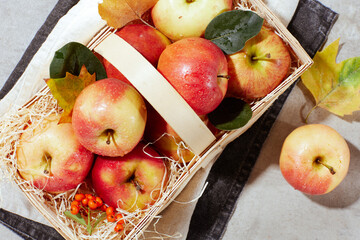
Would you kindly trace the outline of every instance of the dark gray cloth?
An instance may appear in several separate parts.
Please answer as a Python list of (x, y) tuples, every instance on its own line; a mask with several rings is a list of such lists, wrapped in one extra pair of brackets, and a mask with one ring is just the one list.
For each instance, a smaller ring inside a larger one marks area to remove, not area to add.
[[(190, 240), (205, 240), (220, 239), (233, 212), (234, 208), (242, 190), (245, 185), (258, 156), (262, 146), (287, 97), (291, 91), (292, 87), (279, 97), (279, 98), (272, 106), (250, 129), (237, 139), (228, 145), (220, 157), (216, 162), (212, 168), (207, 179), (208, 185), (205, 192), (198, 202), (191, 220), (188, 238)], [(299, 41), (311, 57), (324, 43), (328, 34), (338, 15), (330, 9), (324, 6), (319, 2), (315, 0), (300, 0), (298, 7), (288, 27), (290, 31)], [(48, 17), (46, 21), (38, 32), (9, 78), (0, 92), (0, 99), (2, 99), (12, 88), (26, 68), (34, 55), (58, 21), (79, 0), (60, 0)], [(11, 229), (25, 239), (51, 239), (64, 239), (53, 228), (24, 218), (4, 210), (0, 209), (0, 222)]]
[(29, 240), (59, 240), (63, 239), (61, 235), (53, 228), (33, 221), (2, 209), (0, 209), (0, 223), (7, 227), (16, 233), (23, 238)]

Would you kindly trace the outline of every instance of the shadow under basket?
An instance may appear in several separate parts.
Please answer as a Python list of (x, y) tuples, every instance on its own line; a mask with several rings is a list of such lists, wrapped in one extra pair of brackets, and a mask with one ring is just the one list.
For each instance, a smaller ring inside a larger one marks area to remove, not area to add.
[[(66, 217), (63, 212), (70, 209), (70, 203), (78, 189), (56, 195), (47, 193), (33, 187), (31, 183), (22, 179), (17, 170), (16, 157), (16, 152), (21, 134), (29, 128), (39, 126), (45, 117), (53, 113), (59, 113), (63, 110), (58, 106), (47, 86), (42, 89), (26, 104), (16, 112), (5, 116), (0, 122), (1, 129), (0, 134), (0, 162), (4, 167), (7, 173), (15, 182), (30, 201), (64, 238), (69, 239), (131, 239), (140, 237), (155, 216), (159, 214), (182, 190), (198, 170), (217, 158), (222, 152), (226, 145), (238, 137), (254, 124), (257, 120), (285, 90), (289, 88), (300, 76), (305, 71), (311, 66), (312, 60), (297, 41), (280, 21), (267, 7), (261, 0), (247, 0), (243, 1), (234, 1), (234, 9), (246, 9), (254, 11), (264, 18), (264, 24), (273, 28), (276, 33), (280, 36), (290, 49), (292, 60), (291, 72), (287, 78), (275, 89), (265, 97), (251, 103), (253, 115), (250, 121), (242, 128), (232, 131), (224, 131), (217, 135), (214, 141), (210, 140), (203, 149), (198, 150), (196, 155), (189, 163), (169, 162), (170, 176), (169, 182), (164, 188), (160, 197), (155, 204), (144, 210), (125, 216), (124, 232), (118, 233), (114, 232), (115, 223), (102, 224), (96, 228), (90, 237), (86, 231), (86, 227)], [(89, 49), (95, 50), (107, 39), (114, 34), (115, 30), (109, 27), (104, 27), (88, 44)], [(85, 183), (78, 187), (86, 191), (91, 191), (91, 184)]]

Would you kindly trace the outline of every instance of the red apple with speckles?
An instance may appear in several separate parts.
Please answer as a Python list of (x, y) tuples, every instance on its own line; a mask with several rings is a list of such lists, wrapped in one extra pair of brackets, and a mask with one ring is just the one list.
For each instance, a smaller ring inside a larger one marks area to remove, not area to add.
[(74, 134), (71, 123), (66, 123), (58, 124), (61, 115), (52, 114), (41, 122), (42, 123), (33, 130), (28, 128), (21, 136), (19, 144), (16, 152), (18, 168), (20, 175), (26, 180), (31, 181), (33, 185), (48, 192), (55, 193), (59, 193), (73, 189), (85, 179), (92, 166), (94, 155), (81, 145)]
[[(141, 24), (132, 24), (124, 27), (115, 33), (117, 35), (122, 38), (133, 47), (141, 54), (156, 68), (158, 61), (160, 55), (166, 47), (166, 46), (170, 44), (170, 40), (164, 35), (160, 32), (154, 28), (147, 25)], [(109, 78), (116, 78), (124, 81), (130, 83), (123, 74), (109, 62), (104, 58), (103, 63)]]
[(106, 204), (115, 208), (118, 207), (129, 212), (132, 212), (138, 209), (144, 209), (156, 202), (160, 195), (161, 189), (166, 187), (168, 176), (167, 170), (164, 161), (160, 158), (159, 154), (148, 146), (144, 148), (145, 144), (139, 143), (133, 151), (123, 157), (114, 157), (116, 158), (98, 156), (96, 160), (92, 172), (92, 180), (94, 189), (97, 195), (101, 197)]
[(228, 90), (227, 94), (230, 96), (240, 98), (251, 101), (264, 97), (273, 90), (285, 79), (289, 72), (291, 64), (291, 57), (288, 47), (282, 39), (271, 29), (267, 27), (263, 27), (257, 36), (247, 41), (243, 49), (237, 53), (227, 56), (230, 76)]
[(307, 194), (315, 195), (319, 195), (327, 193), (331, 191), (341, 183), (347, 174), (350, 160), (350, 152), (347, 144), (343, 137), (335, 130), (328, 126), (321, 124), (312, 124), (299, 127), (288, 135), (283, 144), (280, 157), (280, 169), (286, 181), (296, 189)]
[(205, 115), (213, 111), (221, 102), (226, 94), (228, 82), (228, 67), (226, 58), (223, 52), (212, 42), (203, 38), (193, 37), (195, 38), (186, 38), (178, 41), (168, 46), (160, 56), (158, 64), (158, 70), (170, 83), (192, 108), (198, 115)]
[(100, 80), (84, 88), (77, 98), (73, 109), (72, 118), (72, 123), (75, 133), (81, 144), (89, 150), (99, 155), (108, 156), (123, 156), (132, 150), (138, 143), (141, 139), (143, 135), (145, 127), (147, 115), (145, 103), (141, 95), (130, 85), (120, 80), (112, 78)]

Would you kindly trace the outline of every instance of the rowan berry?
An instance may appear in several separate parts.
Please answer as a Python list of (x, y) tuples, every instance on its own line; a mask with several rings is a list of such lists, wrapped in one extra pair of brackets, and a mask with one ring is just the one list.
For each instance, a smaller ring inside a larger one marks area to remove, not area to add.
[(117, 214), (116, 213), (115, 218), (117, 222), (117, 223), (121, 224), (125, 223), (124, 222), (122, 214)]
[(115, 227), (114, 230), (116, 232), (122, 231), (124, 229), (123, 225), (118, 223)]
[(72, 205), (71, 208), (71, 212), (74, 216), (75, 215), (79, 213), (79, 207), (75, 205)]
[(79, 201), (79, 202), (86, 197), (85, 196), (85, 195), (81, 193), (75, 195), (75, 200)]
[(115, 217), (112, 213), (111, 215), (107, 215), (107, 218), (108, 222), (115, 222)]
[(88, 198), (84, 198), (81, 202), (82, 202), (82, 204), (84, 207), (88, 205), (89, 199)]
[(80, 204), (79, 201), (75, 200), (71, 202), (71, 206), (75, 205), (79, 207)]
[(108, 215), (114, 215), (114, 208), (110, 206), (108, 208), (107, 206), (106, 213)]
[(95, 210), (98, 206), (96, 201), (93, 199), (92, 199), (88, 201), (88, 205), (91, 210)]
[(100, 207), (103, 205), (103, 201), (100, 197), (96, 197), (95, 200), (97, 202), (97, 206)]

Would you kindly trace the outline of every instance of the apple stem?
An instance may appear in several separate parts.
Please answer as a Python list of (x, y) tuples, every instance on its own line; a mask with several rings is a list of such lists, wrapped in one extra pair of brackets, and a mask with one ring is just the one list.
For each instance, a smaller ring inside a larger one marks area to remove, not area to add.
[(251, 58), (253, 61), (260, 60), (270, 60), (271, 56), (271, 54), (269, 53), (266, 54), (261, 56), (255, 56)]
[(52, 176), (50, 175), (52, 175), (51, 170), (51, 160), (52, 160), (51, 156), (47, 153), (45, 153), (44, 158), (44, 159), (46, 163), (46, 164), (45, 168), (43, 172), (44, 172), (44, 174)]
[(315, 159), (315, 162), (322, 165), (327, 168), (328, 168), (331, 174), (334, 175), (336, 174), (335, 170), (329, 165), (321, 161), (323, 160), (319, 157)]
[(195, 0), (186, 0), (187, 3), (191, 3), (196, 1)]
[(223, 78), (230, 79), (230, 76), (228, 75), (217, 75), (218, 78)]
[(107, 139), (106, 144), (110, 145), (109, 144), (111, 143), (110, 139), (111, 135), (111, 131), (108, 131), (107, 135)]
[(132, 182), (135, 186), (136, 190), (141, 191), (142, 191), (142, 189), (140, 185), (137, 181), (133, 180), (131, 180)]

